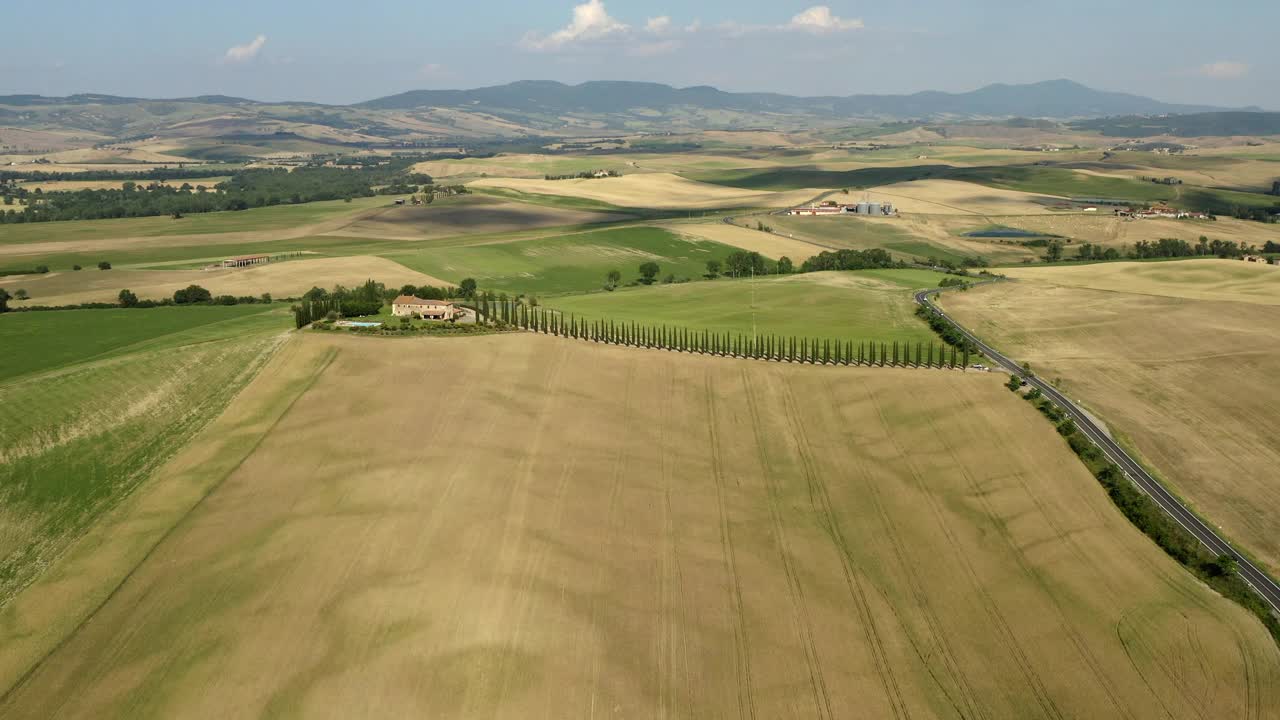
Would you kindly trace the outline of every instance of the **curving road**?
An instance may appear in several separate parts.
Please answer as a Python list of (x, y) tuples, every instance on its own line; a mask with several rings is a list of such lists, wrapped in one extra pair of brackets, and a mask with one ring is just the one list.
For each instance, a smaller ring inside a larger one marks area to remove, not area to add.
[(989, 358), (1006, 370), (1026, 380), (1028, 384), (1040, 390), (1071, 417), (1079, 429), (1097, 445), (1107, 458), (1121, 468), (1125, 475), (1149, 496), (1169, 515), (1215, 555), (1226, 555), (1235, 559), (1241, 576), (1272, 608), (1276, 613), (1280, 613), (1280, 585), (1232, 547), (1208, 525), (1192, 512), (1105, 433), (1072, 401), (1051, 385), (1032, 375), (1025, 375), (1020, 365), (985, 343), (934, 304), (929, 297), (940, 289), (931, 289), (915, 293), (916, 302), (937, 312), (947, 319)]

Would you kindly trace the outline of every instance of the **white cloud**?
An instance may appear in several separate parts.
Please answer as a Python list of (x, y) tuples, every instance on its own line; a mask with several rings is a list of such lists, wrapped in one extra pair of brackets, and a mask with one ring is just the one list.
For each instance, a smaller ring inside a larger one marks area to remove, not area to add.
[(419, 74), (423, 76), (432, 77), (447, 74), (447, 69), (444, 65), (437, 63), (428, 63), (419, 68)]
[(819, 5), (811, 7), (794, 16), (784, 28), (790, 30), (800, 30), (815, 33), (825, 33), (860, 29), (864, 27), (863, 21), (857, 18), (847, 19), (839, 17), (833, 14), (828, 6)]
[(225, 54), (222, 60), (225, 63), (239, 63), (246, 62), (256, 57), (266, 43), (267, 39), (265, 35), (259, 34), (249, 43), (242, 45), (234, 46), (226, 50)]
[(651, 33), (660, 34), (667, 32), (671, 26), (671, 18), (668, 16), (660, 16), (647, 19), (646, 30)]
[(601, 0), (590, 0), (574, 7), (572, 20), (569, 25), (545, 37), (532, 33), (527, 34), (521, 43), (524, 47), (534, 50), (553, 50), (584, 41), (592, 41), (627, 32), (629, 26), (609, 16)]
[(1241, 62), (1231, 61), (1218, 61), (1200, 66), (1196, 72), (1202, 76), (1215, 79), (1232, 79), (1239, 78), (1247, 74), (1250, 69), (1249, 65)]

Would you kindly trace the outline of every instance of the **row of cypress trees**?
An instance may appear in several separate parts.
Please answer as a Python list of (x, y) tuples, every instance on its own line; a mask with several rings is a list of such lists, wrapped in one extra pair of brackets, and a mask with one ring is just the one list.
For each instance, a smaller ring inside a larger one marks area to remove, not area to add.
[(752, 336), (724, 332), (698, 331), (662, 324), (644, 324), (606, 320), (591, 320), (513, 301), (493, 300), (482, 297), (476, 305), (480, 316), (490, 323), (591, 342), (704, 354), (812, 364), (943, 368), (967, 367), (970, 359), (969, 347), (959, 348), (930, 343), (836, 341), (774, 334)]
[(329, 312), (341, 312), (341, 305), (339, 299), (332, 297), (327, 297), (322, 299), (312, 300), (305, 300), (293, 306), (296, 327), (300, 329), (311, 323), (325, 319)]

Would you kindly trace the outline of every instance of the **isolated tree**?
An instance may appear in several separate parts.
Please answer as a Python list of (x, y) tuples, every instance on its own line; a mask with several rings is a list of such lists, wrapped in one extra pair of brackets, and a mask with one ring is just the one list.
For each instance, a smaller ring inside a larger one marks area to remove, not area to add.
[(1009, 380), (1005, 385), (1012, 391), (1016, 391), (1020, 389), (1021, 385), (1021, 381), (1017, 375), (1011, 374)]
[(119, 294), (118, 297), (119, 302), (122, 307), (133, 307), (137, 305), (138, 301), (137, 296), (128, 289), (122, 289)]
[(14, 299), (22, 301), (29, 299), (29, 295), (26, 289), (19, 288), (15, 291), (14, 295)]
[(265, 304), (269, 304), (273, 302), (273, 296), (268, 292), (263, 292), (260, 297), (260, 302)]
[(112, 266), (110, 262), (106, 261), (101, 261), (97, 264), (98, 270), (110, 270)]
[(1064, 246), (1061, 240), (1050, 240), (1046, 250), (1045, 260), (1048, 262), (1056, 262), (1062, 259)]
[(606, 288), (612, 290), (621, 282), (621, 273), (618, 269), (613, 269), (608, 272), (606, 278)]
[(459, 287), (461, 294), (464, 298), (470, 298), (474, 297), (477, 287), (476, 281), (472, 278), (466, 278), (460, 282)]
[(786, 256), (781, 256), (777, 262), (777, 272), (780, 274), (789, 274), (793, 272), (794, 268), (792, 260)]
[(647, 261), (639, 266), (639, 270), (641, 277), (641, 282), (648, 285), (653, 283), (660, 270), (660, 266), (655, 262), (651, 261)]
[(709, 279), (713, 279), (719, 276), (722, 266), (720, 260), (712, 259), (705, 262), (707, 271), (706, 275)]
[(37, 265), (34, 269), (36, 273), (41, 274), (45, 274), (49, 272), (49, 267), (46, 265)]
[(74, 272), (75, 271), (80, 271), (82, 268), (82, 266), (78, 264), (74, 264), (72, 268)]

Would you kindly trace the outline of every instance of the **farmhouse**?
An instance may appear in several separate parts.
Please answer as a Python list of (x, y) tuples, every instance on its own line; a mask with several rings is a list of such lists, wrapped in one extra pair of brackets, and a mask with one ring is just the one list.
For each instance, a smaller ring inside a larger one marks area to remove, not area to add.
[(395, 317), (419, 317), (432, 320), (453, 320), (456, 316), (456, 307), (453, 302), (438, 300), (429, 300), (407, 295), (401, 295), (392, 302), (392, 312)]
[(270, 256), (266, 254), (254, 254), (252, 255), (245, 255), (228, 258), (222, 261), (221, 266), (225, 268), (244, 267), (268, 263), (270, 260)]

